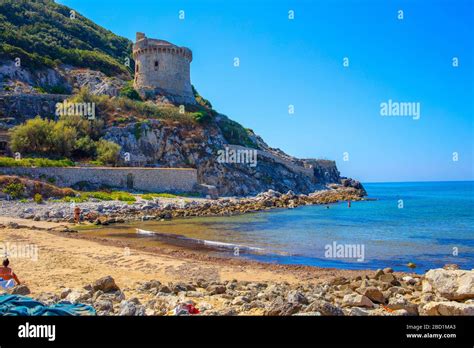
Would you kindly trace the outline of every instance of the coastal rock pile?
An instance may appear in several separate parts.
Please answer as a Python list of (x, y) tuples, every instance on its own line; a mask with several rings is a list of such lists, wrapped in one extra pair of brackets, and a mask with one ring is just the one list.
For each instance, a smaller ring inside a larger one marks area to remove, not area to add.
[(348, 200), (357, 201), (363, 199), (361, 191), (352, 187), (344, 187), (339, 185), (327, 190), (318, 191), (309, 195), (300, 194), (298, 195), (290, 191), (284, 194), (271, 190), (250, 198), (226, 198), (212, 201), (207, 201), (202, 204), (192, 204), (181, 206), (178, 204), (166, 206), (152, 213), (159, 219), (174, 217), (207, 216), (222, 216), (240, 214), (267, 210), (275, 208), (294, 208), (305, 205), (324, 204), (328, 204)]
[[(332, 185), (326, 189), (309, 194), (296, 194), (291, 191), (283, 194), (273, 190), (269, 190), (254, 197), (242, 198), (223, 198), (214, 200), (204, 199), (176, 199), (172, 200), (156, 198), (149, 200), (139, 199), (133, 204), (117, 201), (90, 201), (76, 204), (81, 208), (83, 220), (97, 224), (106, 224), (137, 220), (159, 220), (177, 217), (210, 216), (226, 216), (267, 210), (275, 208), (294, 208), (305, 205), (326, 204), (349, 200), (354, 201), (363, 200), (365, 193), (362, 187), (357, 188), (357, 181), (354, 186)], [(56, 222), (64, 221), (73, 222), (73, 210), (69, 203), (46, 201), (42, 204), (11, 201), (0, 207), (0, 215), (17, 217), (21, 218)]]
[[(323, 284), (297, 284), (266, 282), (254, 282), (233, 280), (219, 282), (200, 279), (195, 281), (164, 284), (157, 280), (143, 282), (134, 288), (128, 288), (122, 291), (111, 277), (105, 277), (81, 289), (63, 289), (60, 295), (48, 294), (39, 295), (43, 300), (47, 298), (73, 302), (80, 302), (93, 305), (99, 315), (174, 315), (173, 310), (182, 304), (191, 305), (198, 309), (200, 315), (254, 315), (277, 316), (300, 315), (335, 316), (374, 316), (453, 315), (474, 315), (474, 270), (468, 271), (439, 269), (431, 270), (423, 276), (395, 274), (391, 269), (379, 270), (370, 276), (365, 275), (352, 278), (339, 277)], [(441, 277), (443, 281), (433, 286), (433, 280)], [(125, 299), (125, 292), (129, 293), (131, 298)]]

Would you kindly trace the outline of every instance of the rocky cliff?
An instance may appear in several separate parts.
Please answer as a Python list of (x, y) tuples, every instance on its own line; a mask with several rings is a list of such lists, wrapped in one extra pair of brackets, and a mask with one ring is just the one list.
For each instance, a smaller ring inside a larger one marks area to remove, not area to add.
[[(271, 148), (260, 138), (255, 149), (246, 148), (229, 144), (219, 127), (214, 124), (209, 124), (205, 127), (197, 127), (191, 124), (172, 125), (158, 121), (151, 121), (146, 123), (134, 123), (121, 127), (111, 127), (107, 129), (105, 139), (121, 144), (123, 153), (130, 153), (130, 165), (141, 165), (183, 167), (195, 167), (198, 171), (198, 180), (203, 183), (215, 186), (221, 195), (247, 195), (254, 194), (271, 189), (281, 192), (293, 191), (297, 193), (308, 193), (325, 188), (328, 183), (343, 183), (334, 161), (322, 160), (299, 160)], [(250, 163), (223, 163), (219, 161), (219, 151), (227, 149), (256, 151), (256, 161), (254, 166)], [(357, 187), (358, 183), (348, 181), (345, 185)]]

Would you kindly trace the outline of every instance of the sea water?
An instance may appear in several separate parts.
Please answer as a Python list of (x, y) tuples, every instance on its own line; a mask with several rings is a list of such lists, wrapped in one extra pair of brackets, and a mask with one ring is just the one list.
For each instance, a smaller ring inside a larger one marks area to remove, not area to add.
[(421, 182), (417, 183), (370, 183), (364, 184), (369, 196), (375, 200), (352, 202), (351, 207), (345, 202), (328, 205), (303, 206), (293, 209), (274, 209), (263, 212), (227, 217), (210, 217), (179, 219), (163, 222), (141, 222), (136, 225), (120, 227), (130, 236), (135, 236), (130, 231), (136, 227), (161, 233), (176, 233), (192, 238), (232, 244), (261, 249), (262, 253), (249, 253), (236, 247), (228, 250), (214, 252), (222, 256), (248, 258), (265, 262), (351, 269), (373, 269), (391, 267), (396, 270), (408, 271), (407, 263), (415, 263), (415, 272), (423, 272), (427, 269), (441, 267), (448, 263), (458, 264), (464, 269), (474, 269), (474, 182)]

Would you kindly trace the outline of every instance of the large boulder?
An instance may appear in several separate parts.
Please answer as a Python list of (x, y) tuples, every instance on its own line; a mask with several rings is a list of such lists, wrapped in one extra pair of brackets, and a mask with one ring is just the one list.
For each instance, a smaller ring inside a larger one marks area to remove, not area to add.
[(10, 292), (11, 294), (22, 295), (27, 295), (31, 293), (30, 289), (25, 285), (21, 284), (14, 287)]
[(461, 303), (454, 301), (444, 301), (442, 302), (432, 302), (424, 304), (419, 306), (419, 315), (436, 316), (474, 316), (474, 303)]
[(338, 307), (327, 301), (318, 299), (309, 304), (310, 305), (306, 308), (306, 312), (319, 312), (321, 315), (326, 316), (344, 316), (344, 313), (342, 309)]
[(72, 290), (65, 298), (64, 300), (73, 303), (82, 303), (91, 299), (91, 295), (90, 292), (83, 290)]
[(296, 290), (293, 290), (289, 292), (287, 297), (287, 301), (291, 303), (301, 304), (305, 305), (309, 303), (305, 295), (300, 292)]
[(364, 295), (370, 299), (371, 301), (379, 303), (385, 303), (385, 298), (383, 294), (378, 288), (373, 286), (368, 286), (370, 287), (366, 287), (357, 289), (357, 290), (360, 294)]
[(289, 316), (295, 314), (301, 310), (301, 304), (284, 301), (281, 297), (276, 298), (276, 299), (269, 303), (263, 315), (270, 316)]
[(394, 311), (399, 310), (404, 310), (408, 312), (408, 314), (413, 315), (418, 315), (418, 306), (414, 303), (405, 298), (402, 294), (397, 294), (389, 299), (388, 303), (386, 307)]
[(425, 274), (422, 284), (422, 292), (433, 292), (440, 296), (450, 300), (464, 300), (474, 298), (474, 271), (460, 270), (432, 269)]
[(114, 280), (111, 276), (105, 276), (95, 281), (93, 285), (92, 286), (94, 291), (96, 291), (100, 290), (104, 292), (108, 292), (120, 290), (118, 286), (116, 284)]
[(224, 294), (226, 291), (226, 287), (222, 285), (218, 284), (213, 284), (215, 285), (211, 285), (206, 289), (210, 296), (211, 295), (215, 295)]
[(343, 297), (342, 304), (343, 306), (366, 307), (370, 308), (374, 307), (374, 303), (366, 296), (354, 293), (350, 293), (352, 294), (348, 294)]
[(130, 299), (132, 300), (123, 300), (120, 305), (119, 317), (120, 316), (143, 316), (147, 313), (144, 306), (140, 304), (140, 302), (135, 299)]

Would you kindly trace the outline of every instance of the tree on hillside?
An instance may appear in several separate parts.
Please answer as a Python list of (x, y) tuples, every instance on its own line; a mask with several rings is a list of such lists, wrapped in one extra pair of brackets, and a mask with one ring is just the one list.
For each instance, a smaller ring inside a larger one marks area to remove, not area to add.
[(74, 149), (76, 142), (77, 134), (75, 129), (66, 125), (66, 122), (60, 121), (53, 125), (51, 140), (53, 152), (60, 156), (69, 157)]
[(119, 162), (120, 146), (114, 143), (101, 139), (95, 141), (92, 137), (98, 137), (98, 129), (94, 127), (93, 122), (86, 120), (73, 117), (69, 118), (62, 118), (57, 122), (37, 117), (29, 120), (23, 124), (15, 127), (10, 132), (11, 138), (10, 147), (13, 152), (19, 152), (22, 156), (29, 155), (48, 157), (56, 157), (95, 158), (101, 162), (108, 165), (115, 165)]
[(119, 157), (121, 148), (118, 144), (108, 141), (102, 139), (97, 142), (97, 160), (105, 164), (110, 165), (117, 165), (119, 161)]
[(11, 138), (10, 146), (12, 151), (21, 153), (22, 154), (48, 154), (51, 150), (51, 141), (53, 126), (49, 120), (45, 120), (38, 116), (36, 118), (29, 120), (24, 124), (13, 128), (10, 132)]

